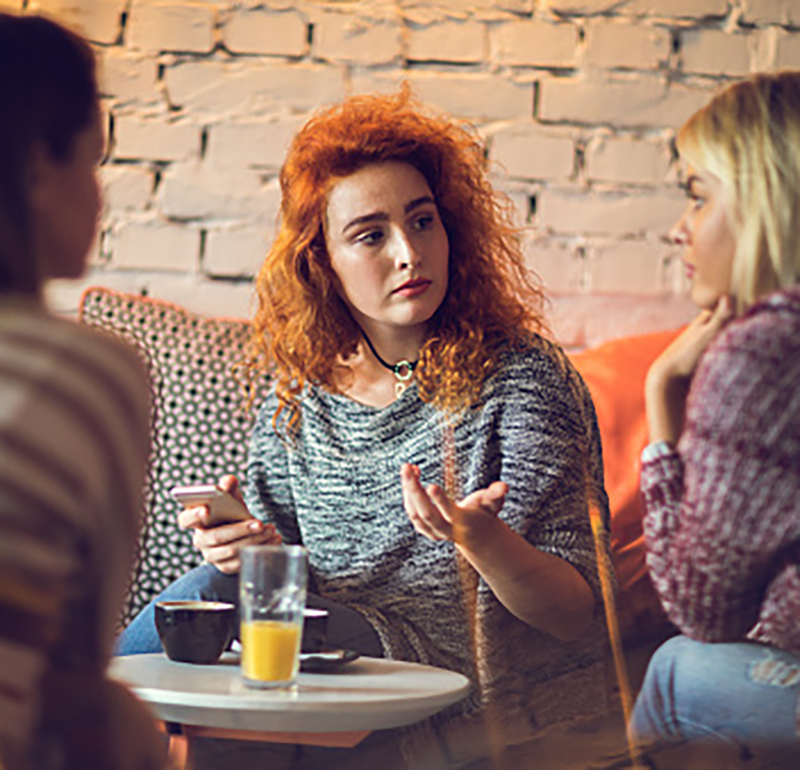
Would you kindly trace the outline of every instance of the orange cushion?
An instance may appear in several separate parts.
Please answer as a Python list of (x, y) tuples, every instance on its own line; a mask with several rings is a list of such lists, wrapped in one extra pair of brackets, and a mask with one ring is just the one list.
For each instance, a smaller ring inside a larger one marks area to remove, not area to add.
[(640, 455), (648, 440), (644, 401), (644, 381), (650, 365), (682, 330), (676, 329), (613, 340), (594, 347), (570, 354), (570, 358), (589, 388), (595, 405), (603, 447), (605, 483), (609, 498), (611, 517), (611, 551), (619, 582), (618, 610), (624, 634), (646, 619), (661, 619), (660, 605), (647, 575), (642, 524), (644, 505), (639, 489)]

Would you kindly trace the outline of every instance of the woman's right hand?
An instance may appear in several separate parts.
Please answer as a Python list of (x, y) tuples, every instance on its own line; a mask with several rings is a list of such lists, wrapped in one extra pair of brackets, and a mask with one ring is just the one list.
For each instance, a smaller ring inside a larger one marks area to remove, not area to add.
[[(283, 541), (273, 525), (264, 523), (254, 517), (238, 522), (213, 526), (209, 526), (210, 516), (207, 505), (185, 508), (178, 516), (178, 524), (182, 529), (193, 529), (193, 544), (201, 553), (204, 559), (225, 574), (235, 574), (239, 572), (241, 564), (240, 551), (242, 547), (250, 545), (278, 545)], [(230, 493), (244, 505), (238, 482), (235, 476), (227, 475), (220, 478), (219, 486)]]

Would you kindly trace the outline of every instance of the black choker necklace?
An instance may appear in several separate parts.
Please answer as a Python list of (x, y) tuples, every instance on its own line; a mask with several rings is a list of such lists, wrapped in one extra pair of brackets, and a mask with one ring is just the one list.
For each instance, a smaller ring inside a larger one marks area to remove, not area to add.
[(419, 360), (411, 362), (405, 359), (393, 365), (388, 363), (380, 356), (368, 337), (362, 330), (362, 334), (368, 346), (375, 357), (381, 365), (393, 372), (398, 381), (395, 384), (396, 397), (400, 397), (406, 388), (409, 381), (412, 377)]

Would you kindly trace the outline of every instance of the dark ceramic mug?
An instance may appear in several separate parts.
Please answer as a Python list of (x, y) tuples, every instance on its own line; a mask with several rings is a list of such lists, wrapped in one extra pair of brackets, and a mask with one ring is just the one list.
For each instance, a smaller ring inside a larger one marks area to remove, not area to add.
[(181, 601), (160, 601), (155, 604), (155, 624), (164, 649), (169, 658), (176, 661), (201, 664), (208, 664), (216, 662), (233, 637), (237, 615), (235, 606), (229, 603), (197, 600), (185, 600)]
[(319, 652), (326, 647), (328, 615), (327, 610), (306, 607), (304, 611), (303, 630), (301, 644), (301, 653), (314, 653)]

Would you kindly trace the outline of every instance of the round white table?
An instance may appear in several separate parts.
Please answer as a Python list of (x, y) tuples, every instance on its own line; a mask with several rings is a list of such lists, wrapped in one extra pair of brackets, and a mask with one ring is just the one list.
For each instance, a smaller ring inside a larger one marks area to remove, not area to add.
[(418, 722), (463, 699), (470, 690), (469, 680), (460, 673), (428, 666), (384, 659), (360, 658), (331, 673), (300, 673), (296, 688), (285, 691), (250, 689), (241, 682), (237, 653), (226, 653), (216, 665), (195, 665), (176, 662), (159, 653), (114, 658), (110, 671), (112, 677), (129, 685), (138, 696), (150, 705), (156, 716), (168, 722), (241, 731), (308, 733), (360, 732), (398, 727)]

